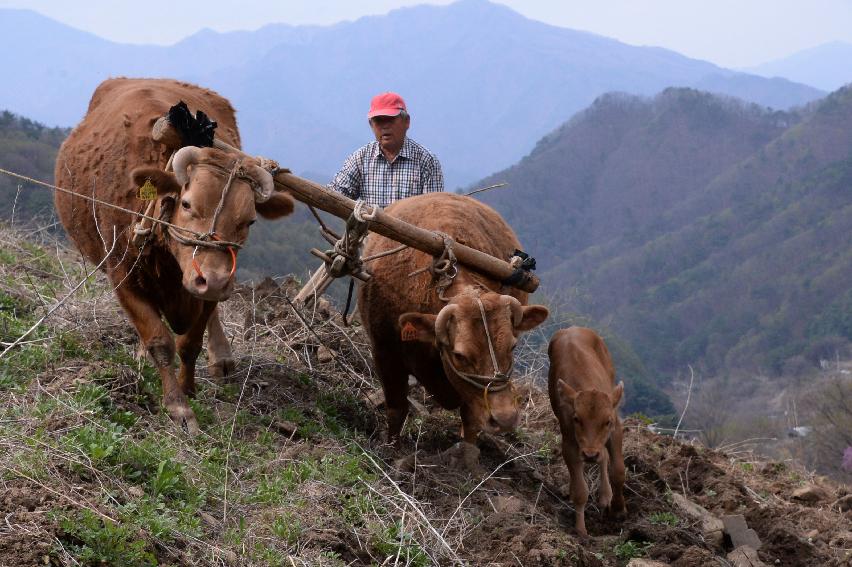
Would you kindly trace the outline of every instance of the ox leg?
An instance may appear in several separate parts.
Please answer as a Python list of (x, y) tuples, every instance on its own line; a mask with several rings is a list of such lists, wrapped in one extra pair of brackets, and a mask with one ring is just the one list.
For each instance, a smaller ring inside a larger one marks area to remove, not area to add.
[(208, 366), (208, 372), (211, 378), (215, 380), (222, 380), (234, 371), (236, 364), (232, 352), (230, 344), (224, 332), (219, 313), (218, 304), (216, 304), (211, 314), (207, 323), (208, 339), (207, 354)]
[(408, 383), (408, 374), (403, 365), (399, 364), (393, 360), (376, 360), (377, 370), (382, 382), (387, 414), (388, 428), (388, 442), (400, 446), (401, 442), (400, 435), (409, 410), (409, 406), (407, 397), (409, 388)]
[(181, 363), (178, 378), (178, 384), (184, 394), (188, 396), (194, 396), (196, 388), (195, 381), (195, 372), (196, 362), (202, 347), (204, 330), (208, 325), (208, 319), (214, 311), (216, 303), (206, 301), (200, 315), (185, 334), (178, 336), (176, 342), (178, 355)]
[(462, 427), (461, 432), (464, 442), (468, 443), (472, 445), (476, 445), (478, 437), (482, 429), (481, 418), (478, 414), (477, 409), (473, 407), (468, 403), (463, 403), (460, 409), (460, 414), (462, 422)]
[(626, 512), (626, 505), (623, 492), (625, 480), (625, 468), (623, 454), (623, 430), (619, 422), (614, 428), (607, 446), (611, 464), (610, 482), (612, 490), (612, 497), (611, 510), (617, 517), (623, 517)]
[(602, 456), (599, 464), (600, 476), (598, 494), (598, 502), (601, 509), (607, 513), (609, 512), (613, 496), (613, 494), (609, 472), (609, 456), (608, 453)]
[(148, 353), (159, 372), (161, 378), (163, 394), (163, 404), (173, 421), (193, 435), (199, 432), (197, 420), (187, 402), (187, 398), (177, 382), (173, 367), (175, 352), (175, 344), (171, 333), (163, 322), (159, 312), (152, 304), (137, 295), (125, 285), (115, 290), (118, 300), (134, 325)]
[(570, 498), (575, 510), (575, 528), (578, 534), (584, 537), (588, 536), (585, 524), (585, 507), (588, 500), (588, 487), (585, 480), (583, 472), (583, 462), (579, 454), (578, 448), (567, 443), (563, 443), (562, 449), (564, 458), (570, 475)]

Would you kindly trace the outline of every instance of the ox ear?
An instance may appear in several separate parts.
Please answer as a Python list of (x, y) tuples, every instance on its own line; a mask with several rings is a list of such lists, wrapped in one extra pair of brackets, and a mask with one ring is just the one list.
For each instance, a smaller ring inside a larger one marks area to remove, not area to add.
[(538, 305), (522, 306), (523, 314), (521, 320), (514, 325), (514, 330), (517, 332), (528, 331), (540, 325), (549, 315), (549, 311), (546, 307)]
[(271, 195), (269, 199), (262, 203), (256, 202), (255, 209), (263, 218), (271, 220), (277, 219), (288, 215), (292, 213), (294, 209), (294, 201), (291, 195), (285, 192), (277, 191)]
[(157, 195), (161, 195), (180, 192), (181, 187), (173, 173), (164, 171), (160, 169), (152, 167), (139, 167), (131, 171), (130, 176), (134, 191), (138, 190), (145, 182), (149, 178), (151, 183), (156, 189)]
[(398, 320), (401, 331), (401, 337), (403, 341), (415, 341), (433, 343), (436, 338), (435, 327), (436, 315), (420, 313), (410, 312), (401, 315)]
[(614, 409), (618, 407), (623, 395), (624, 387), (623, 381), (620, 381), (613, 391), (611, 395), (612, 402), (612, 406)]
[(557, 384), (557, 391), (564, 404), (573, 410), (575, 400), (578, 394), (577, 392), (562, 379), (560, 378)]

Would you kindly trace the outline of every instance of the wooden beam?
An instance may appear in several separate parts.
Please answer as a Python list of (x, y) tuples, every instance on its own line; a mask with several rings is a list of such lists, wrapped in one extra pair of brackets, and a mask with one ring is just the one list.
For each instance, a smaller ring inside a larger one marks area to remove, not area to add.
[[(282, 170), (273, 177), (277, 189), (289, 192), (295, 199), (343, 219), (348, 219), (355, 207), (355, 201), (339, 193), (329, 190), (321, 185)], [(400, 220), (379, 209), (370, 221), (369, 230), (393, 240), (434, 256), (440, 255), (444, 248), (443, 238), (435, 233)], [(495, 257), (455, 241), (453, 250), (459, 262), (496, 280), (502, 282), (515, 275), (516, 269), (506, 261)], [(158, 142), (167, 139), (173, 139), (174, 131), (165, 115), (155, 123), (152, 133), (153, 139)], [(539, 287), (539, 280), (532, 272), (525, 271), (519, 281), (511, 285), (524, 291), (532, 292)], [(247, 154), (215, 138), (214, 147), (246, 156)]]

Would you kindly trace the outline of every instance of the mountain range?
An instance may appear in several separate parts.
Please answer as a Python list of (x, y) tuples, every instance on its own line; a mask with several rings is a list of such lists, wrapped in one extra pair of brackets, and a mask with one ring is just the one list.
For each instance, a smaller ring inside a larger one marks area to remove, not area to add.
[(235, 104), (247, 151), (271, 156), (298, 172), (314, 172), (323, 177), (334, 173), (349, 153), (369, 139), (365, 113), (372, 94), (393, 89), (405, 95), (413, 117), (411, 136), (435, 151), (443, 163), (448, 189), (463, 185), (517, 161), (532, 149), (536, 141), (607, 91), (652, 95), (669, 86), (687, 86), (730, 95), (782, 110), (822, 97), (824, 91), (783, 79), (769, 79), (726, 69), (661, 48), (632, 46), (591, 33), (556, 27), (526, 18), (504, 6), (481, 0), (463, 0), (447, 6), (418, 6), (330, 26), (292, 26), (274, 23), (253, 32), (217, 33), (206, 29), (172, 46), (131, 45), (108, 41), (25, 10), (0, 10), (0, 50), (15, 57), (4, 57), (0, 65), (4, 78), (0, 107), (50, 125), (73, 126), (81, 119), (95, 86), (109, 76), (166, 76), (203, 84), (220, 92)]
[(539, 142), (531, 154), (512, 167), (478, 182), (484, 186), (505, 180), (510, 186), (480, 196), (502, 213), (540, 264), (543, 291), (569, 310), (590, 316), (628, 341), (655, 376), (670, 377), (692, 365), (712, 375), (740, 370), (776, 375), (803, 364), (812, 366), (849, 349), (852, 335), (852, 88), (845, 88), (808, 107), (791, 112), (771, 111), (739, 101), (689, 89), (670, 89), (651, 99), (618, 94), (605, 96)]

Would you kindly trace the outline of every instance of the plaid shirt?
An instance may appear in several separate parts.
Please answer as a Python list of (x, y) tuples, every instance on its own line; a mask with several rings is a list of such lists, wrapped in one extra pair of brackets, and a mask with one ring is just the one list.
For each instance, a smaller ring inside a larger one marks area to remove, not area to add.
[(438, 159), (423, 146), (406, 137), (399, 153), (393, 162), (389, 163), (382, 152), (378, 141), (371, 142), (360, 148), (348, 157), (328, 188), (341, 193), (352, 199), (360, 199), (369, 204), (384, 207), (397, 200), (427, 192), (438, 192), (444, 190), (443, 174)]

